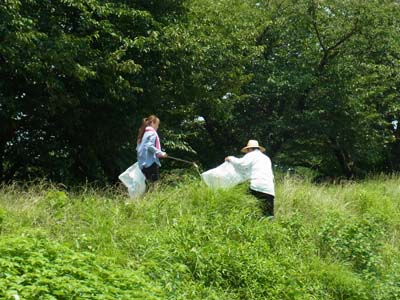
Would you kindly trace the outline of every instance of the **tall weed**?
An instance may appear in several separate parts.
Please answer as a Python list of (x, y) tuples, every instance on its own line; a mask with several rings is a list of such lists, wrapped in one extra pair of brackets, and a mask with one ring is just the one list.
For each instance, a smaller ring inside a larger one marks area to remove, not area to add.
[[(216, 299), (397, 299), (400, 292), (398, 285), (400, 257), (399, 243), (400, 221), (400, 180), (397, 176), (333, 185), (317, 185), (298, 177), (282, 176), (276, 181), (275, 221), (270, 221), (262, 217), (258, 201), (247, 193), (247, 183), (228, 190), (210, 190), (192, 175), (173, 174), (165, 181), (171, 183), (156, 186), (141, 199), (130, 200), (120, 187), (110, 187), (102, 190), (86, 186), (73, 190), (44, 183), (32, 186), (4, 186), (0, 188), (0, 236), (5, 242), (2, 255), (8, 255), (1, 268), (14, 275), (0, 277), (4, 291), (24, 293), (26, 299), (36, 299), (32, 295), (51, 295), (57, 299), (72, 299), (75, 291), (80, 291), (88, 299), (102, 299), (86, 291), (98, 289), (100, 283), (111, 286), (103, 291), (104, 297), (119, 299), (116, 291), (122, 295), (147, 295), (151, 299)], [(63, 287), (63, 296), (51, 294), (47, 280), (65, 275), (61, 272), (68, 264), (84, 270), (83, 274), (74, 269), (65, 270), (72, 278), (71, 289)], [(60, 268), (51, 267), (50, 253), (54, 253), (59, 250)], [(22, 259), (16, 264), (6, 265), (11, 256), (3, 253), (13, 253)], [(121, 283), (131, 276), (133, 289)], [(45, 286), (35, 291), (30, 285)], [(104, 272), (116, 280), (105, 279)], [(106, 271), (101, 271), (95, 266), (104, 267)], [(28, 254), (38, 258), (37, 263)], [(82, 263), (74, 262), (73, 256)], [(4, 293), (0, 297), (10, 297)]]

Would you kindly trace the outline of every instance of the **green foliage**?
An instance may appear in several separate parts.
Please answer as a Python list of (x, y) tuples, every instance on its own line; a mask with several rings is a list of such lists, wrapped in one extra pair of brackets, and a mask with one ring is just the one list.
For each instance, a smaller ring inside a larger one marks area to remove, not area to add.
[(332, 216), (324, 225), (321, 229), (320, 235), (321, 255), (328, 255), (352, 264), (355, 270), (359, 272), (372, 273), (377, 271), (381, 261), (379, 254), (380, 241), (383, 234), (382, 226), (372, 218), (367, 216), (363, 219), (359, 221), (348, 222), (348, 220), (342, 220), (337, 216)]
[(168, 22), (168, 17), (184, 11), (181, 1), (155, 1), (151, 3), (126, 1), (59, 1), (50, 2), (36, 1), (6, 1), (0, 8), (0, 76), (8, 80), (1, 80), (0, 88), (0, 177), (3, 181), (41, 177), (46, 177), (59, 182), (83, 182), (87, 179), (101, 183), (114, 180), (122, 168), (133, 161), (130, 157), (135, 147), (132, 132), (135, 126), (134, 117), (143, 99), (140, 98), (149, 78), (141, 78), (144, 69), (152, 70), (152, 65), (160, 63), (152, 54), (153, 48), (158, 50), (160, 31)]
[[(125, 190), (106, 189), (100, 190), (85, 186), (80, 190), (65, 191), (53, 186), (33, 187), (23, 190), (13, 186), (3, 186), (0, 195), (0, 205), (5, 213), (0, 236), (1, 268), (5, 262), (10, 261), (9, 277), (0, 277), (0, 284), (5, 286), (3, 294), (14, 291), (21, 296), (29, 292), (47, 297), (56, 291), (62, 291), (67, 299), (79, 291), (89, 299), (97, 299), (102, 295), (106, 299), (131, 295), (145, 299), (291, 299), (352, 299), (356, 300), (396, 299), (400, 292), (398, 284), (400, 256), (399, 232), (400, 216), (399, 203), (399, 176), (377, 178), (358, 183), (350, 182), (339, 185), (315, 185), (298, 177), (279, 177), (276, 187), (275, 220), (263, 219), (256, 199), (247, 194), (247, 184), (227, 190), (210, 190), (191, 175), (175, 172), (164, 180), (175, 184), (157, 186), (142, 198), (133, 200), (127, 198)], [(21, 270), (27, 274), (14, 280)]]
[[(394, 138), (398, 133), (391, 123), (399, 118), (396, 86), (400, 83), (394, 66), (399, 64), (398, 55), (400, 48), (398, 32), (399, 6), (395, 1), (289, 1), (265, 1), (259, 6), (270, 21), (257, 41), (264, 46), (263, 56), (254, 61), (249, 68), (254, 77), (249, 85), (244, 86), (244, 91), (250, 95), (236, 108), (238, 135), (244, 134), (243, 140), (251, 133), (269, 148), (277, 163), (292, 166), (296, 165), (313, 168), (328, 176), (343, 176), (365, 175), (367, 171), (387, 170), (387, 159), (391, 160), (387, 150), (397, 145)], [(259, 123), (252, 120), (264, 120)]]
[(1, 206), (0, 209), (0, 231), (2, 228), (2, 224), (6, 216), (6, 212)]
[(56, 190), (50, 190), (46, 193), (45, 198), (46, 202), (49, 204), (51, 209), (53, 210), (57, 210), (64, 207), (67, 203), (68, 199), (68, 197), (65, 192)]
[(365, 285), (365, 282), (345, 267), (337, 264), (325, 264), (318, 262), (313, 266), (314, 268), (310, 274), (310, 279), (318, 281), (321, 284), (317, 285), (321, 288), (320, 295), (322, 299), (351, 299), (355, 300), (360, 299), (371, 299), (368, 289)]
[(2, 237), (0, 244), (0, 268), (1, 272), (0, 281), (0, 299), (8, 299), (13, 295), (18, 295), (23, 299), (131, 299), (163, 299), (163, 293), (156, 285), (150, 284), (142, 272), (126, 270), (120, 267), (116, 267), (106, 260), (87, 252), (76, 252), (56, 243), (43, 239), (39, 240), (24, 236), (26, 237)]
[(169, 125), (185, 135), (187, 141), (196, 152), (199, 160), (206, 166), (211, 166), (220, 161), (226, 151), (234, 149), (237, 138), (234, 134), (234, 127), (237, 121), (233, 111), (236, 102), (240, 97), (241, 86), (250, 81), (252, 75), (247, 73), (245, 67), (251, 61), (261, 52), (261, 48), (254, 43), (265, 21), (261, 12), (256, 6), (257, 1), (200, 1), (194, 0), (186, 2), (187, 10), (187, 15), (181, 22), (168, 28), (166, 35), (169, 39), (174, 41), (166, 55), (170, 65), (167, 78), (170, 87), (171, 99), (160, 104)]
[(398, 69), (400, 48), (399, 28), (400, 12), (398, 2), (391, 0), (352, 1), (278, 0), (267, 1), (249, 0), (243, 1), (233, 0), (81, 1), (59, 0), (50, 2), (16, 0), (4, 2), (0, 9), (0, 76), (5, 79), (0, 82), (0, 180), (46, 178), (67, 184), (89, 181), (104, 184), (116, 181), (119, 174), (135, 160), (135, 135), (144, 115), (157, 114), (161, 120), (160, 134), (168, 154), (198, 161), (207, 168), (220, 163), (227, 154), (236, 152), (250, 138), (259, 140), (267, 149), (274, 162), (280, 166), (309, 168), (322, 177), (363, 177), (372, 172), (380, 171), (389, 172), (400, 169), (400, 138), (398, 89), (400, 81)]

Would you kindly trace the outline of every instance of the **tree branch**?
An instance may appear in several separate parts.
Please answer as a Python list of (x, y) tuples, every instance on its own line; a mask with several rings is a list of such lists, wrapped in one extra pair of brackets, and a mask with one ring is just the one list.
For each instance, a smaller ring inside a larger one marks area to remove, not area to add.
[(324, 44), (322, 40), (322, 38), (318, 29), (316, 12), (315, 5), (314, 1), (313, 3), (309, 9), (310, 15), (311, 13), (312, 20), (312, 24), (318, 39), (319, 43), (322, 48), (324, 52), (328, 50), (327, 49)]
[(353, 36), (358, 30), (358, 19), (356, 19), (353, 29), (342, 37), (337, 43), (327, 49), (327, 51), (330, 51), (336, 49), (338, 47)]

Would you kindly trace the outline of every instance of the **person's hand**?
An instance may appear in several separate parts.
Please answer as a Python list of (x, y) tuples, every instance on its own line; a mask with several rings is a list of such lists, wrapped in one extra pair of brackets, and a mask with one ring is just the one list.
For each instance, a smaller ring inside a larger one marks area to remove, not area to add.
[(168, 154), (165, 152), (160, 152), (162, 153), (158, 154), (159, 159), (160, 158), (164, 158), (168, 157)]

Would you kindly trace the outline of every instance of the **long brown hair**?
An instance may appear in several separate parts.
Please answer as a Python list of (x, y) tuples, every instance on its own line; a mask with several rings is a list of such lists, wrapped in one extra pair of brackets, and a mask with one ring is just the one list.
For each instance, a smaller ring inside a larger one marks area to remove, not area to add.
[(145, 132), (145, 128), (148, 126), (152, 126), (150, 125), (155, 122), (159, 122), (159, 118), (158, 117), (154, 115), (150, 115), (149, 117), (143, 119), (141, 126), (138, 131), (137, 142), (137, 144), (140, 144), (142, 140), (143, 136)]

